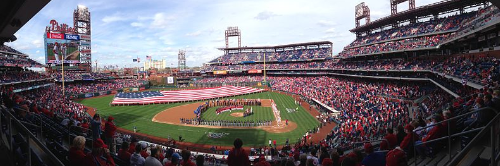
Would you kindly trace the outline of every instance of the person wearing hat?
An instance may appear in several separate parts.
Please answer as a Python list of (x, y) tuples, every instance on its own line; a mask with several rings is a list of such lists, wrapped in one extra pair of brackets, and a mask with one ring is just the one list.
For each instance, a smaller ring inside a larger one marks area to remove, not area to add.
[(234, 147), (230, 152), (227, 160), (228, 166), (250, 166), (250, 162), (249, 159), (248, 154), (242, 147), (243, 143), (241, 139), (237, 138), (234, 142)]
[(145, 158), (141, 156), (142, 147), (141, 145), (137, 145), (136, 147), (135, 145), (134, 153), (131, 155), (130, 160), (130, 166), (144, 166), (145, 162)]
[(380, 153), (374, 152), (374, 148), (371, 143), (365, 143), (364, 146), (365, 153), (368, 155), (362, 160), (362, 165), (367, 166), (385, 166), (386, 162), (385, 159), (385, 155)]
[(115, 119), (111, 116), (109, 116), (107, 121), (105, 124), (105, 136), (107, 145), (110, 147), (110, 152), (113, 154), (117, 153), (116, 152), (115, 140), (114, 136), (117, 128), (114, 123), (113, 120)]
[(406, 135), (400, 145), (400, 148), (407, 152), (408, 156), (413, 156), (413, 148), (414, 142), (418, 140), (418, 139), (417, 135), (413, 132), (414, 127), (411, 125), (409, 124), (405, 126), (404, 130), (406, 134)]
[(171, 159), (172, 160), (165, 165), (166, 166), (177, 166), (179, 162), (179, 159), (180, 157), (178, 153), (173, 153)]
[[(84, 161), (84, 165), (89, 166), (114, 166), (115, 164), (113, 159), (110, 154), (108, 147), (103, 141), (103, 140), (99, 138), (96, 140), (94, 140), (93, 145), (92, 152), (88, 153), (85, 158)], [(103, 157), (105, 158), (107, 159), (103, 159)]]
[(270, 163), (266, 161), (265, 156), (261, 154), (259, 158), (259, 161), (253, 165), (257, 166), (271, 166), (271, 165)]
[(407, 161), (407, 157), (405, 153), (400, 147), (396, 147), (396, 148), (388, 152), (385, 158), (385, 160), (386, 166), (395, 166), (408, 165)]

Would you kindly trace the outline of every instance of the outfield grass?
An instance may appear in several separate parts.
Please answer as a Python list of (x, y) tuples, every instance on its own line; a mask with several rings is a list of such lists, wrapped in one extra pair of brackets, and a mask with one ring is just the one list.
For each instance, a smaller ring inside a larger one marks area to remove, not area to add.
[[(85, 99), (78, 102), (90, 107), (96, 108), (100, 114), (104, 117), (111, 115), (115, 118), (116, 125), (127, 130), (133, 130), (133, 126), (137, 126), (138, 132), (165, 138), (171, 137), (176, 138), (181, 134), (186, 142), (190, 142), (199, 144), (203, 144), (227, 146), (231, 146), (235, 138), (241, 138), (244, 142), (244, 146), (260, 146), (267, 145), (269, 139), (276, 139), (279, 145), (284, 145), (287, 138), (292, 142), (300, 138), (305, 132), (318, 126), (319, 122), (300, 106), (297, 112), (287, 113), (286, 108), (297, 108), (293, 98), (289, 96), (272, 92), (264, 92), (234, 97), (232, 98), (263, 99), (274, 99), (278, 108), (281, 112), (281, 116), (283, 120), (288, 119), (293, 122), (297, 123), (297, 128), (291, 132), (281, 133), (269, 133), (261, 129), (219, 129), (181, 126), (152, 122), (152, 118), (158, 113), (166, 109), (188, 103), (163, 104), (159, 105), (129, 106), (108, 106), (114, 96), (108, 96), (97, 98)], [(230, 134), (220, 139), (213, 139), (206, 136), (208, 132), (221, 132)], [(192, 113), (195, 110), (185, 110)]]
[[(267, 107), (253, 106), (244, 106), (244, 110), (234, 110), (230, 112), (229, 111), (221, 113), (217, 116), (216, 109), (221, 107), (212, 107), (210, 108), (202, 114), (201, 118), (205, 120), (213, 121), (216, 120), (237, 121), (251, 121), (255, 122), (260, 120), (261, 121), (271, 121), (275, 119), (271, 108)], [(245, 117), (234, 117), (230, 115), (231, 113), (240, 112), (244, 112), (245, 109), (252, 107), (253, 109), (253, 114), (249, 116)]]

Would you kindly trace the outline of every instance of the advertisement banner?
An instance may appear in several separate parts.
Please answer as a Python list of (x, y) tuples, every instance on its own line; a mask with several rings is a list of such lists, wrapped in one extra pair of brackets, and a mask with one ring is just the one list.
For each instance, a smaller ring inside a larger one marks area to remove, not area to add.
[(216, 75), (222, 75), (227, 74), (227, 71), (223, 70), (221, 71), (213, 71), (213, 74)]
[(82, 35), (84, 34), (80, 35), (80, 39), (83, 40), (91, 40), (91, 36), (89, 35)]
[(258, 73), (262, 73), (262, 70), (251, 69), (253, 70), (248, 70), (248, 73), (252, 73), (253, 74)]
[(82, 41), (81, 40), (80, 45), (85, 46), (89, 46), (90, 44), (90, 42), (86, 42)]
[(52, 39), (63, 39), (65, 38), (64, 34), (60, 33), (53, 33), (47, 32), (47, 38)]
[(174, 78), (172, 77), (167, 77), (167, 84), (173, 84), (174, 82)]
[(102, 91), (98, 93), (101, 95), (106, 95), (107, 93), (107, 91)]
[(80, 40), (80, 36), (79, 35), (65, 34), (64, 37), (64, 39), (69, 40), (75, 40), (79, 41)]
[(132, 88), (132, 92), (136, 92), (140, 90), (137, 88)]
[(93, 97), (93, 93), (86, 93), (85, 96), (85, 98), (88, 98)]
[(80, 51), (80, 53), (85, 54), (90, 54), (91, 52), (92, 51), (88, 49), (84, 49)]

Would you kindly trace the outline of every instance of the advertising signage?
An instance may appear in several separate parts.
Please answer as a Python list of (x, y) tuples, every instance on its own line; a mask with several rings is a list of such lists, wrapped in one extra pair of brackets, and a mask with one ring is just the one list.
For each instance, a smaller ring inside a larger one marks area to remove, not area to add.
[(53, 33), (47, 32), (47, 38), (52, 39), (64, 39), (65, 37), (65, 35), (61, 33)]
[(223, 70), (221, 71), (213, 71), (213, 74), (216, 75), (222, 75), (227, 74), (227, 71)]
[(76, 41), (80, 40), (80, 36), (79, 35), (65, 34), (64, 37), (64, 39), (69, 40), (78, 40)]
[(262, 70), (251, 69), (253, 70), (248, 70), (248, 73), (252, 73), (253, 74), (258, 73), (262, 73)]

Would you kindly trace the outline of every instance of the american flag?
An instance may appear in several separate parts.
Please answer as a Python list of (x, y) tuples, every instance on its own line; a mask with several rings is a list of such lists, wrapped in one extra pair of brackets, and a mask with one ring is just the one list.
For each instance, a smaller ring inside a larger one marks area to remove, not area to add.
[(209, 88), (199, 89), (179, 90), (169, 91), (151, 92), (129, 93), (118, 93), (115, 97), (111, 103), (111, 105), (134, 104), (140, 105), (147, 104), (156, 104), (177, 102), (190, 101), (202, 100), (241, 95), (260, 92), (265, 91), (262, 89), (260, 89), (249, 87), (222, 86), (224, 87)]

